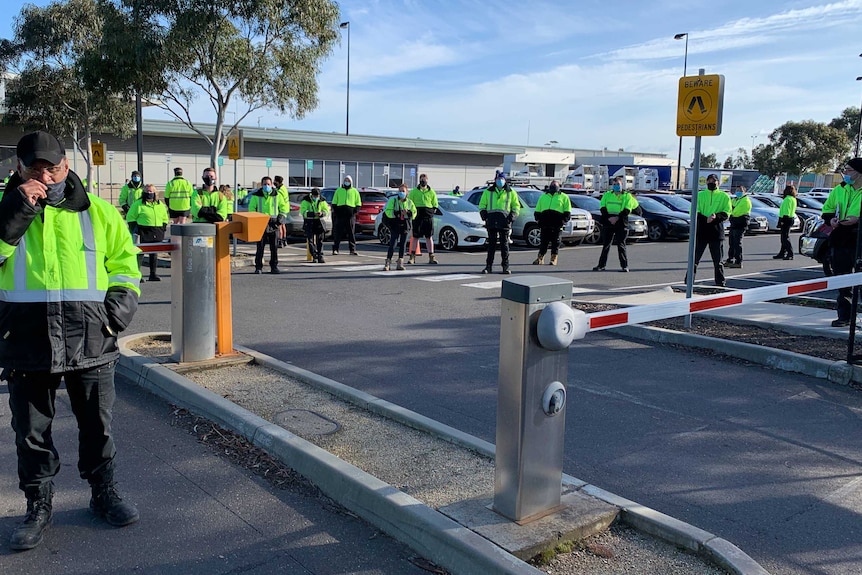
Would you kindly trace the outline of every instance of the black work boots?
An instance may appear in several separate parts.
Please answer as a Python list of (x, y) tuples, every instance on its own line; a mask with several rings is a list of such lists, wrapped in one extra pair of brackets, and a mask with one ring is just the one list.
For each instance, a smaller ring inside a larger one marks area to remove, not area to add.
[(92, 513), (98, 517), (102, 518), (109, 524), (116, 527), (127, 526), (139, 520), (139, 514), (134, 505), (123, 501), (117, 491), (113, 480), (102, 483), (91, 483), (92, 495), (89, 506)]
[(27, 500), (27, 513), (23, 521), (13, 530), (10, 540), (10, 548), (17, 551), (33, 549), (41, 543), (44, 533), (50, 525), (52, 518), (53, 483), (49, 482), (39, 487), (29, 490), (25, 493)]

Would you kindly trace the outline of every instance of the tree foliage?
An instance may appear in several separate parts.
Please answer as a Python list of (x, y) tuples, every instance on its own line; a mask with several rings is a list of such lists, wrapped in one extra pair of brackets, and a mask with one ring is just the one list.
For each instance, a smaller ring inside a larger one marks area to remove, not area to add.
[(799, 174), (812, 172), (819, 173), (834, 171), (845, 158), (850, 147), (849, 139), (845, 132), (826, 124), (809, 120), (800, 122), (787, 122), (769, 134), (769, 142), (758, 146), (752, 151), (754, 168), (771, 177), (785, 172)]
[[(701, 153), (700, 158), (700, 168), (716, 168), (720, 167), (717, 157), (715, 153), (707, 154)], [(693, 161), (689, 167), (694, 167)]]
[(736, 154), (732, 156), (728, 156), (723, 163), (723, 168), (728, 169), (750, 169), (752, 165), (751, 158), (746, 148), (741, 147), (737, 149)]
[(131, 132), (134, 119), (132, 102), (113, 94), (94, 90), (83, 81), (89, 59), (101, 34), (103, 22), (96, 0), (67, 0), (42, 7), (26, 5), (17, 19), (13, 39), (0, 45), (0, 58), (9, 70), (18, 75), (7, 81), (7, 114), (3, 121), (23, 126), (27, 129), (43, 129), (67, 140), (72, 139), (75, 147), (81, 152), (88, 166), (87, 179), (92, 183), (90, 154), (93, 132), (113, 133), (123, 137)]
[(851, 143), (854, 155), (862, 147), (858, 141), (860, 130), (860, 109), (855, 107), (848, 107), (842, 111), (841, 115), (835, 118), (829, 122), (829, 126), (837, 129), (845, 133)]
[[(225, 146), (227, 133), (254, 111), (265, 108), (299, 118), (317, 106), (317, 77), (321, 60), (328, 55), (338, 38), (338, 5), (331, 0), (105, 0), (113, 6), (111, 25), (125, 26), (130, 33), (105, 37), (101, 51), (101, 64), (116, 71), (111, 80), (111, 88), (118, 89), (124, 82), (127, 90), (136, 88), (154, 98), (154, 103), (204, 138), (210, 144), (212, 166)], [(193, 117), (192, 108), (199, 98), (208, 101), (213, 112), (215, 129), (207, 133)], [(233, 103), (243, 107), (226, 127), (225, 116)], [(141, 64), (133, 69), (134, 61)]]

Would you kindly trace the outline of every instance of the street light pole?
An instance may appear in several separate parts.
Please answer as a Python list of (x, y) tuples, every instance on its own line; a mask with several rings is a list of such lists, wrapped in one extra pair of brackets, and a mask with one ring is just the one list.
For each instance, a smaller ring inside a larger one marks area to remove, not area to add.
[[(854, 156), (859, 158), (860, 140), (862, 137), (862, 104), (860, 104), (859, 125), (859, 129), (857, 135), (855, 147), (855, 152)], [(862, 80), (862, 76), (860, 76), (855, 79), (858, 81)], [(859, 55), (862, 57), (862, 54)]]
[(346, 123), (345, 134), (349, 136), (349, 103), (350, 81), (350, 21), (345, 21), (338, 26), (342, 29), (347, 29), (347, 80), (346, 103)]
[[(679, 33), (674, 36), (675, 41), (685, 38), (684, 70), (683, 76), (685, 77), (687, 73), (687, 60), (688, 38), (688, 33)], [(680, 188), (681, 162), (682, 140), (682, 136), (679, 137), (678, 157), (676, 187), (678, 191)]]

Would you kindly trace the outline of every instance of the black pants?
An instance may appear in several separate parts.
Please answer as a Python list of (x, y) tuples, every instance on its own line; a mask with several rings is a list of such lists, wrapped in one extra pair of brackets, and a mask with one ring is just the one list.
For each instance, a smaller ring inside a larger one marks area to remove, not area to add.
[(724, 256), (724, 236), (712, 239), (696, 238), (695, 247), (694, 264), (695, 270), (708, 246), (714, 267), (715, 284), (720, 287), (725, 285), (725, 279), (723, 262)]
[(398, 258), (403, 258), (404, 254), (405, 246), (410, 230), (408, 228), (401, 226), (390, 226), (390, 238), (387, 256), (387, 260), (391, 260), (394, 254), (394, 249), (397, 244), (398, 246), (399, 254)]
[(337, 207), (333, 213), (333, 251), (338, 251), (342, 239), (346, 238), (349, 245), (350, 252), (354, 252), (356, 248), (355, 227), (356, 217), (351, 208), (339, 210)]
[(501, 254), (501, 258), (503, 269), (508, 269), (509, 265), (509, 229), (503, 229), (496, 228), (492, 229), (488, 229), (488, 239), (486, 263), (486, 267), (490, 268), (493, 264), (498, 244)]
[(606, 266), (611, 244), (617, 245), (620, 265), (621, 269), (628, 268), (627, 251), (626, 241), (628, 234), (628, 229), (626, 225), (614, 226), (606, 224), (601, 227), (602, 248), (598, 264), (598, 267), (603, 268)]
[(732, 260), (736, 263), (741, 263), (743, 258), (742, 253), (742, 240), (745, 232), (745, 228), (730, 228), (729, 233), (729, 237), (728, 260)]
[[(165, 231), (161, 227), (151, 226), (138, 226), (135, 224), (136, 228), (136, 232), (140, 234), (141, 242), (144, 243), (154, 243), (163, 241), (165, 236)], [(149, 253), (149, 277), (152, 278), (157, 276), (157, 253)], [(138, 262), (142, 264), (142, 257)]]
[(790, 228), (793, 223), (793, 219), (784, 216), (779, 223), (780, 237), (781, 248), (778, 255), (786, 257), (793, 257), (794, 254), (792, 245), (789, 239)]
[(257, 242), (257, 246), (255, 258), (255, 268), (258, 270), (262, 270), (263, 266), (263, 258), (265, 246), (269, 245), (270, 253), (270, 269), (276, 269), (278, 265), (278, 255), (276, 243), (278, 234), (276, 230), (266, 230), (261, 239)]
[[(841, 245), (843, 246), (832, 247), (831, 252), (832, 268), (835, 275), (840, 275), (852, 273), (855, 255), (855, 245)], [(852, 304), (852, 287), (839, 288), (836, 301), (837, 319), (847, 321), (851, 320)]]
[(304, 229), (309, 250), (314, 261), (322, 256), (323, 239), (325, 232), (322, 222), (319, 220), (304, 221)]
[(562, 228), (559, 226), (548, 227), (547, 225), (540, 228), (540, 245), (538, 255), (542, 258), (547, 252), (550, 244), (551, 255), (557, 255), (559, 250)]
[(52, 439), (52, 425), (55, 414), (55, 400), (60, 381), (64, 379), (72, 410), (78, 424), (78, 470), (82, 478), (96, 481), (111, 463), (116, 453), (111, 428), (113, 404), (115, 400), (114, 373), (115, 361), (98, 367), (59, 374), (44, 372), (24, 372), (12, 370), (7, 375), (13, 429), (15, 433), (18, 463), (19, 488), (27, 493), (36, 491), (40, 486), (50, 482), (60, 469), (60, 459)]

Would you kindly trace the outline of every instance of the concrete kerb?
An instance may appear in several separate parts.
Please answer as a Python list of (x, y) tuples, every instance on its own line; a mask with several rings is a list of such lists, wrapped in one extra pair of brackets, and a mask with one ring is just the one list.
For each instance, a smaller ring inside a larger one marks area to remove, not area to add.
[[(242, 433), (257, 445), (280, 459), (321, 488), (327, 495), (431, 560), (457, 573), (487, 573), (487, 561), (496, 562), (503, 558), (503, 565), (515, 570), (496, 568), (498, 573), (541, 573), (485, 539), (411, 497), (276, 425), (249, 414), (263, 422), (250, 436), (239, 430), (235, 423), (223, 424), (227, 428)], [(635, 528), (709, 558), (736, 575), (769, 575), (764, 569), (738, 547), (708, 532), (564, 474), (563, 490), (577, 490), (622, 509), (621, 520)], [(237, 350), (252, 356), (258, 364), (295, 378), (372, 412), (491, 458), (495, 456), (495, 445), (414, 412), (327, 378), (247, 348), (236, 346)], [(208, 395), (217, 400), (217, 405), (228, 404), (233, 407), (217, 415), (204, 411), (200, 413), (220, 423), (230, 414), (245, 410), (128, 349), (128, 344), (134, 340), (166, 335), (161, 332), (131, 335), (120, 340), (121, 355), (119, 371), (140, 385), (171, 401), (198, 400)], [(199, 394), (178, 393), (168, 388), (179, 383), (199, 389)], [(482, 565), (476, 565), (477, 559), (471, 553), (486, 554)], [(196, 404), (176, 403), (186, 407), (197, 408)], [(204, 410), (215, 405), (205, 403), (199, 408)], [(440, 534), (430, 533), (429, 529), (442, 529)]]
[(662, 328), (636, 325), (630, 325), (608, 330), (624, 337), (664, 344), (673, 344), (715, 351), (734, 357), (785, 371), (800, 373), (839, 384), (862, 383), (862, 367), (848, 364), (844, 361), (834, 361), (812, 357), (792, 352), (751, 344), (674, 331)]
[(491, 542), (417, 500), (320, 448), (197, 385), (168, 369), (128, 349), (129, 344), (137, 339), (165, 335), (161, 333), (145, 333), (125, 337), (120, 340), (121, 355), (117, 372), (159, 396), (208, 418), (241, 435), (279, 459), (312, 482), (331, 498), (430, 560), (456, 574), (477, 575), (496, 573), (507, 575), (541, 575), (540, 571), (511, 555)]

